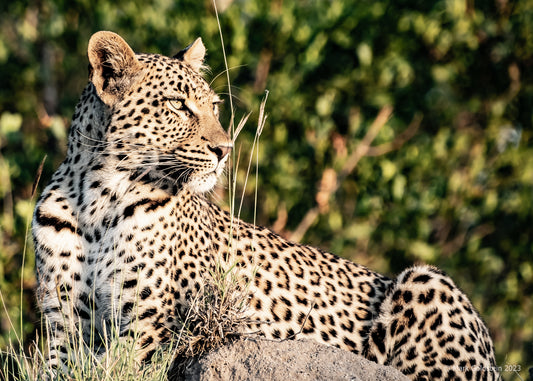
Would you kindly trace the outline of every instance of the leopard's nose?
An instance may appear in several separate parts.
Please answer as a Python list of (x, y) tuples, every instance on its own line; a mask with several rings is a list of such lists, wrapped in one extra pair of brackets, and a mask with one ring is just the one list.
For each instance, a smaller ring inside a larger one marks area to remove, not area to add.
[(217, 146), (208, 146), (209, 150), (213, 152), (217, 157), (219, 161), (226, 157), (232, 149), (232, 145), (219, 145)]

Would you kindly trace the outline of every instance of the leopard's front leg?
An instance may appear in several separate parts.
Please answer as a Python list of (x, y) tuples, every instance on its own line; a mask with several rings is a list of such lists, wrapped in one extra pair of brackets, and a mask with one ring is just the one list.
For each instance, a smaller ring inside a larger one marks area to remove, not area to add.
[(90, 313), (83, 308), (79, 296), (73, 292), (69, 283), (57, 283), (53, 288), (45, 286), (40, 287), (38, 291), (39, 304), (43, 315), (44, 333), (47, 340), (47, 344), (48, 352), (47, 356), (48, 362), (48, 370), (55, 374), (68, 374), (69, 364), (79, 363), (79, 357), (86, 351), (87, 345), (90, 341), (90, 330), (87, 328), (91, 325)]
[(90, 291), (90, 285), (85, 283), (87, 264), (87, 258), (83, 252), (84, 238), (77, 226), (77, 222), (72, 213), (68, 213), (68, 205), (64, 197), (53, 191), (45, 191), (35, 211), (32, 227), (34, 239), (36, 259), (37, 289), (37, 303), (43, 316), (45, 335), (47, 339), (48, 355), (48, 364), (51, 369), (60, 368), (67, 372), (69, 361), (76, 361), (71, 357), (84, 348), (79, 348), (90, 336), (88, 328), (91, 324)]

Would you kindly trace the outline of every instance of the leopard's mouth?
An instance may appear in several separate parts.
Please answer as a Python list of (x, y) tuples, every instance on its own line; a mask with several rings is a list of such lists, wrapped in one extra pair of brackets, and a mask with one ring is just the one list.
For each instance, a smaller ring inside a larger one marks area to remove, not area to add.
[[(184, 162), (180, 165), (174, 160), (166, 162), (160, 161), (156, 166), (151, 168), (154, 172), (156, 178), (162, 177), (172, 182), (179, 187), (187, 188), (195, 193), (202, 193), (207, 192), (213, 188), (224, 171), (229, 155), (220, 159), (216, 158), (211, 158), (211, 162), (207, 166), (203, 167), (196, 166), (189, 163)], [(145, 172), (140, 171), (144, 176), (151, 170), (146, 170)]]
[(219, 178), (223, 172), (227, 161), (228, 156), (227, 156), (220, 160), (213, 169), (203, 172), (195, 172), (191, 173), (187, 180), (185, 185), (187, 188), (195, 193), (204, 193), (212, 190), (215, 186)]

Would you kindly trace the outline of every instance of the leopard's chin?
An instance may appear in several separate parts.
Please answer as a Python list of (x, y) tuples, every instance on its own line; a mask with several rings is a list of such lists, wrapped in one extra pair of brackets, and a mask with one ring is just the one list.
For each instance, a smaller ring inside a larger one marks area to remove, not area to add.
[(211, 173), (193, 176), (190, 177), (189, 180), (185, 185), (186, 188), (193, 193), (200, 194), (208, 192), (214, 188), (217, 182), (218, 178), (217, 173), (213, 171)]

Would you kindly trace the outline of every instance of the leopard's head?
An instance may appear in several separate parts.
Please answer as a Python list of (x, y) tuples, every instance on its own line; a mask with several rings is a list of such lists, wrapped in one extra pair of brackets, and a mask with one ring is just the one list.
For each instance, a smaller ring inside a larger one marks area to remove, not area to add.
[(111, 32), (102, 31), (93, 35), (89, 41), (88, 50), (90, 65), (90, 79), (96, 95), (103, 104), (102, 109), (104, 113), (102, 155), (109, 158), (118, 171), (129, 171), (131, 180), (151, 181), (156, 186), (176, 190), (186, 188), (196, 193), (206, 192), (213, 188), (224, 167), (232, 147), (232, 141), (219, 122), (218, 106), (222, 102), (202, 76), (201, 71), (206, 50), (200, 38), (187, 48), (172, 57), (150, 54), (136, 54), (120, 36)]

